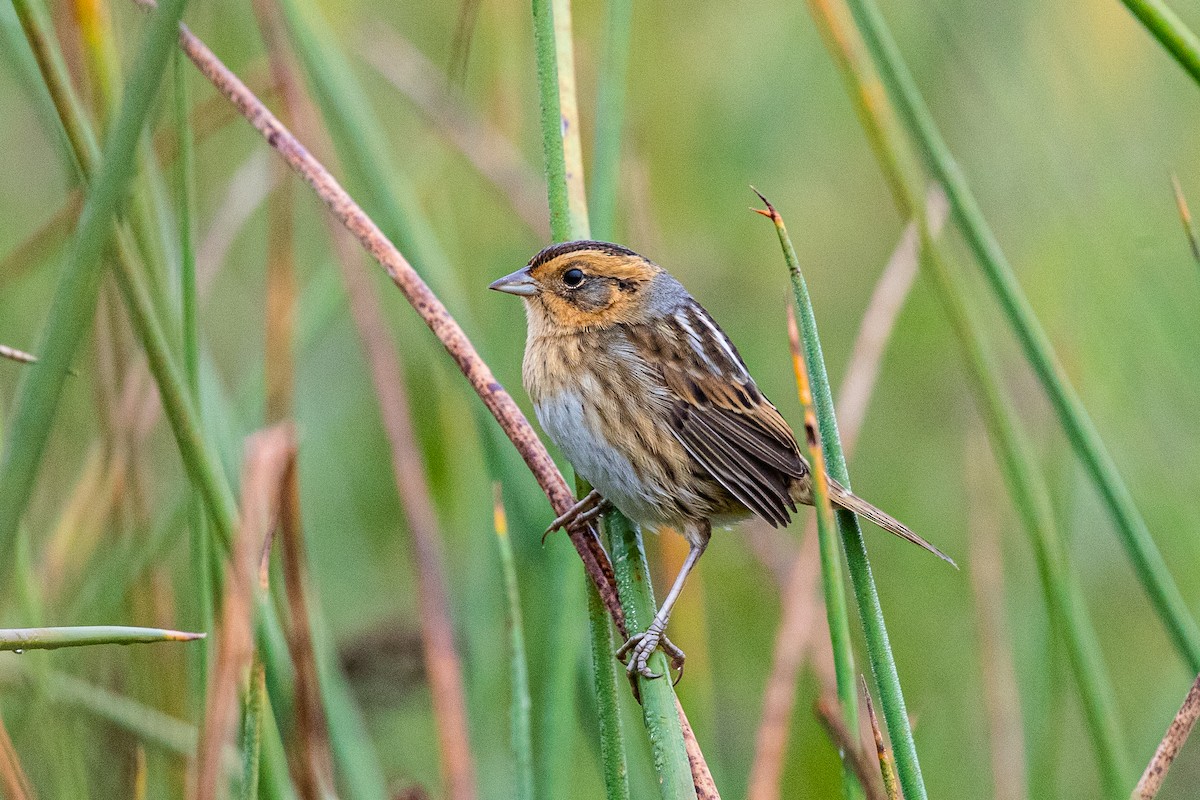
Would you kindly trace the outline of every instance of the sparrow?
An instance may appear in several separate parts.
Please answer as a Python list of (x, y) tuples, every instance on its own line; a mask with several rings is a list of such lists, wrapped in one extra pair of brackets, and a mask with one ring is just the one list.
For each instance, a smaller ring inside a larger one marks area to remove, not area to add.
[[(549, 528), (588, 523), (612, 505), (641, 527), (679, 530), (691, 546), (685, 562), (647, 630), (633, 635), (618, 652), (631, 676), (661, 677), (647, 666), (649, 657), (660, 644), (680, 667), (684, 655), (664, 638), (669, 616), (689, 574), (708, 545), (712, 529), (755, 514), (777, 528), (787, 525), (798, 504), (813, 504), (812, 473), (787, 422), (756, 385), (736, 347), (709, 314), (671, 274), (653, 262), (620, 245), (596, 241), (573, 241), (545, 247), (524, 267), (492, 283), (489, 288), (523, 298), (527, 316), (527, 338), (522, 379), (543, 430), (594, 490)], [(953, 563), (948, 557), (894, 518), (830, 479), (829, 492), (832, 502)]]

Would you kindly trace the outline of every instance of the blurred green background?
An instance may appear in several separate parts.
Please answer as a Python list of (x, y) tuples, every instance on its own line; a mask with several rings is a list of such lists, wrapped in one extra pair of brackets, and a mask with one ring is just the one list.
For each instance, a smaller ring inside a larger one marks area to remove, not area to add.
[[(1168, 178), (1200, 203), (1200, 93), (1118, 2), (887, 2), (881, 5), (933, 110), (1193, 611), (1200, 614), (1200, 361), (1200, 273), (1183, 237)], [(689, 3), (635, 3), (617, 239), (673, 271), (726, 329), (763, 388), (793, 424), (800, 423), (783, 322), (788, 282), (772, 228), (745, 210), (759, 187), (785, 216), (813, 297), (832, 380), (838, 385), (870, 292), (903, 227), (840, 79), (803, 5), (790, 2)], [(957, 558), (959, 573), (871, 527), (865, 532), (931, 797), (991, 797), (992, 787), (970, 540), (981, 529), (1000, 533), (1006, 607), (1021, 704), (1031, 797), (1095, 798), (1099, 784), (1068, 663), (1048, 621), (1030, 548), (995, 469), (953, 337), (930, 287), (919, 279), (895, 328), (852, 467), (855, 489)], [(439, 519), (482, 798), (512, 797), (508, 642), (488, 465), (503, 472), (530, 649), (538, 797), (602, 798), (581, 566), (562, 535), (537, 542), (552, 514), (529, 474), (478, 435), (478, 399), (377, 266), (362, 257), (395, 330)], [(393, 791), (419, 784), (441, 797), (429, 693), (422, 671), (414, 573), (377, 405), (315, 198), (295, 184), (296, 266), (300, 290), (294, 346), (303, 510), (314, 591), (371, 734), (367, 742)], [(525, 318), (514, 300), (484, 290), (546, 244), (413, 103), (368, 64), (401, 58), (379, 35), (386, 28), (422, 52), (442, 76), (429, 90), (472, 108), (511, 140), (536, 187), (542, 162), (529, 5), (518, 2), (396, 4), (353, 1), (320, 5), (376, 116), (391, 159), (381, 176), (399, 192), (412, 191), (463, 291), (444, 297), (502, 383), (530, 410), (519, 381)], [(3, 624), (185, 624), (189, 562), (184, 534), (116, 594), (106, 587), (116, 545), (183, 525), (187, 486), (169, 430), (160, 422), (134, 467), (141, 490), (53, 561), (60, 523), (92, 445), (103, 437), (95, 383), (99, 369), (90, 346), (81, 348), (23, 526), (23, 577), (0, 594)], [(1144, 767), (1191, 680), (1132, 573), (1122, 548), (964, 247), (950, 234), (956, 269), (967, 276), (1044, 473), (1111, 672), (1129, 760)], [(743, 797), (779, 613), (778, 581), (738, 531), (718, 533), (688, 589), (671, 635), (693, 657), (679, 691), (724, 797)], [(203, 264), (208, 231), (235, 198), (253, 198), (202, 307), (201, 334), (215, 371), (205, 418), (236, 476), (243, 437), (264, 425), (264, 272), (271, 231), (260, 199), (274, 156), (240, 118), (198, 142), (198, 224)], [(0, 654), (0, 710), (41, 797), (129, 796), (137, 738), (15, 676), (60, 669), (185, 719), (185, 658), (179, 650), (92, 648), (61, 653)], [(0, 84), (0, 253), (11, 253), (59, 210), (76, 179), (63, 168), (58, 133), (29, 81), (18, 32), (6, 42)], [(57, 245), (42, 258), (0, 261), (0, 344), (34, 350), (67, 248)], [(819, 686), (808, 668), (800, 681), (783, 797), (835, 797), (841, 774), (835, 752), (810, 711)], [(193, 3), (187, 22), (239, 74), (265, 74), (265, 51), (246, 3)], [(605, 4), (573, 4), (585, 157), (590, 153)], [(634, 798), (655, 795), (642, 727), (626, 696)], [(88, 85), (71, 3), (50, 8), (79, 87)], [(1179, 759), (1161, 797), (1191, 798), (1200, 782), (1200, 750), (1193, 744)], [(130, 6), (112, 6), (116, 44), (127, 66), (146, 23)], [(147, 745), (153, 796), (168, 796), (179, 759)], [(0, 361), (0, 413), (7, 421), (22, 366)], [(224, 115), (210, 88), (189, 70), (193, 102)], [(665, 541), (647, 537), (660, 589)], [(168, 85), (156, 127), (172, 129)], [(566, 653), (567, 680), (554, 683), (555, 653)], [(1200, 27), (1200, 10), (1178, 2), (1186, 21)], [(464, 59), (462, 21), (476, 13)], [(11, 36), (11, 7), (0, 10)]]

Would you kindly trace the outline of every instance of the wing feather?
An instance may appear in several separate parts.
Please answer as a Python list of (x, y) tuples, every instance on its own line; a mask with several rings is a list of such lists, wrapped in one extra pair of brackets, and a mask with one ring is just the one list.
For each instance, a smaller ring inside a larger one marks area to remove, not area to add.
[(797, 508), (789, 493), (792, 481), (808, 474), (808, 466), (801, 456), (792, 431), (774, 406), (759, 391), (734, 346), (707, 313), (693, 302), (656, 326), (647, 347), (672, 397), (672, 431), (697, 462), (743, 505), (775, 526), (786, 525)]

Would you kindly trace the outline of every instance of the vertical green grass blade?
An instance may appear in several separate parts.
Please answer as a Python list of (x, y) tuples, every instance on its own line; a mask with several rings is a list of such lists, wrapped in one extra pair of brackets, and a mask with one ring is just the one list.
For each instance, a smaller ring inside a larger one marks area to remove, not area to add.
[(588, 580), (588, 616), (591, 645), (595, 695), (600, 731), (601, 760), (607, 800), (629, 800), (628, 766), (622, 729), (618, 696), (617, 661), (613, 644), (611, 619), (595, 586)]
[[(569, 0), (533, 0), (532, 6), (539, 91), (541, 103), (541, 126), (552, 234), (555, 242), (591, 238), (579, 140), (578, 118)], [(651, 744), (663, 798), (695, 798), (691, 770), (685, 748), (673, 689), (667, 680), (648, 681), (638, 676), (643, 715)], [(647, 574), (640, 532), (617, 511), (606, 514), (605, 522), (611, 532), (613, 565), (630, 632), (644, 630), (656, 611)], [(670, 674), (663, 654), (657, 653), (651, 658), (651, 668), (664, 675)], [(580, 480), (576, 486), (581, 495), (590, 488)]]
[[(1177, 648), (1193, 672), (1200, 672), (1200, 629), (1169, 571), (1115, 463), (1066, 374), (968, 184), (944, 140), (874, 0), (847, 0), (867, 47), (904, 122), (937, 180), (944, 186), (955, 217), (1019, 341), (1023, 351), (1043, 387), (1073, 447), (1103, 499), (1137, 575)], [(1132, 6), (1166, 8), (1156, 3), (1126, 2)], [(1165, 26), (1171, 15), (1159, 15)]]
[[(852, 512), (838, 510), (837, 521), (866, 641), (869, 660), (880, 696), (884, 718), (896, 752), (897, 767), (905, 795), (909, 800), (923, 800), (927, 797), (900, 683), (858, 518)], [(811, 303), (795, 252), (781, 217), (770, 209), (790, 275), (810, 377), (819, 430), (830, 476), (850, 489), (849, 476), (837, 426), (831, 391)], [(848, 642), (842, 644), (843, 653), (836, 663), (839, 698), (849, 695), (846, 713), (851, 732), (858, 739), (857, 691)], [(826, 552), (831, 546), (822, 541), (822, 569), (840, 579), (840, 570), (831, 569), (826, 562), (837, 554)], [(839, 616), (830, 611), (831, 638), (839, 639), (834, 627), (845, 614), (844, 609)], [(837, 601), (836, 590), (826, 586), (827, 600)]]
[(102, 273), (102, 256), (111, 238), (115, 216), (132, 178), (137, 143), (163, 75), (186, 0), (165, 0), (152, 15), (99, 171), (88, 192), (67, 263), (64, 267), (38, 351), (41, 359), (38, 369), (24, 372), (0, 467), (0, 565), (8, 565), (17, 525), (28, 499), (48, 436), (55, 409), (75, 351), (91, 322)]
[[(838, 532), (830, 499), (826, 465), (809, 377), (813, 367), (809, 365), (797, 328), (793, 306), (789, 306), (788, 333), (792, 348), (793, 368), (805, 423), (804, 451), (812, 468), (812, 499), (816, 517), (825, 604), (834, 661), (836, 688), (846, 730), (853, 742), (860, 740), (857, 708), (858, 692), (850, 634), (844, 583), (841, 566)], [(843, 792), (848, 799), (865, 797), (865, 790), (851, 761), (855, 756), (843, 749), (839, 752), (843, 765)], [(787, 237), (780, 217), (771, 213), (784, 242)]]
[[(203, 418), (200, 391), (200, 358), (195, 248), (193, 243), (195, 224), (195, 159), (194, 138), (189, 115), (190, 105), (185, 60), (177, 50), (173, 62), (175, 124), (179, 143), (179, 157), (177, 163), (177, 200), (181, 272), (180, 276), (182, 336), (185, 372), (191, 401), (198, 417)], [(201, 497), (194, 491), (189, 506), (188, 524), (190, 531), (191, 575), (195, 589), (193, 608), (201, 630), (214, 631), (213, 590), (207, 518)], [(208, 681), (208, 661), (213, 648), (205, 646), (191, 656), (191, 698), (197, 719), (202, 718)]]
[(516, 789), (514, 797), (518, 800), (531, 800), (534, 796), (531, 722), (531, 704), (523, 619), (521, 611), (518, 581), (512, 548), (508, 533), (508, 525), (500, 494), (500, 486), (496, 483), (495, 492), (494, 526), (497, 539), (508, 610), (511, 653), (511, 726), (512, 746), (515, 759)]
[(598, 78), (598, 91), (595, 118), (595, 133), (589, 197), (589, 213), (592, 230), (597, 238), (611, 242), (616, 236), (616, 214), (621, 161), (620, 157), (625, 110), (625, 87), (628, 70), (633, 0), (607, 0), (606, 41)]
[[(663, 800), (695, 800), (695, 791), (671, 684), (665, 677), (651, 680), (638, 675), (636, 679), (641, 699), (643, 717), (650, 741), (654, 764)], [(610, 552), (629, 631), (642, 631), (647, 628), (656, 611), (640, 530), (618, 513), (605, 516)], [(650, 669), (664, 677), (670, 674), (666, 656), (660, 651), (655, 651), (649, 662)]]
[(240, 791), (239, 800), (253, 800), (259, 796), (260, 760), (261, 762), (264, 719), (264, 711), (266, 704), (265, 673), (263, 664), (256, 654), (251, 666), (248, 686), (242, 704), (242, 728), (241, 743), (242, 765)]

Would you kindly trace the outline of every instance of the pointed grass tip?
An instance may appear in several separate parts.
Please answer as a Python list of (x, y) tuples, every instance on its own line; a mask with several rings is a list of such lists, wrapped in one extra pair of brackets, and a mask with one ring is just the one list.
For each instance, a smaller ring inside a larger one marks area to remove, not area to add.
[(766, 206), (766, 209), (751, 208), (750, 210), (756, 213), (768, 218), (777, 223), (781, 221), (780, 216), (774, 207), (767, 198), (751, 184), (750, 188)]

